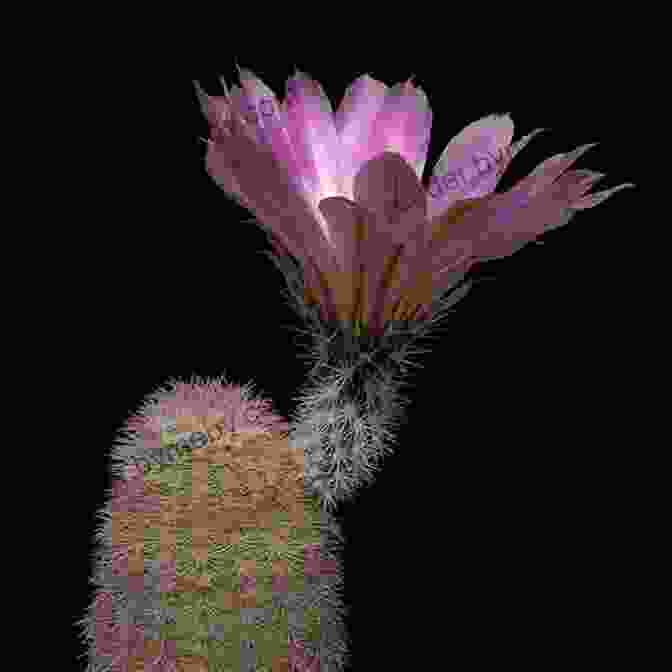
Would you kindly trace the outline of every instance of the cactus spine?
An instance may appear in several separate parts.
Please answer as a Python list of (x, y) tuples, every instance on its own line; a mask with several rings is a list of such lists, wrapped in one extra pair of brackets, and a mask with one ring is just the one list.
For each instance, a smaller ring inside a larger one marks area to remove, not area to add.
[(89, 672), (133, 670), (190, 670), (241, 671), (341, 670), (347, 659), (343, 620), (346, 611), (340, 600), (341, 573), (338, 552), (342, 538), (336, 521), (322, 507), (304, 480), (304, 455), (288, 441), (286, 422), (272, 413), (267, 402), (253, 397), (249, 389), (201, 381), (175, 384), (173, 390), (159, 392), (127, 426), (132, 437), (116, 447), (113, 489), (98, 536), (100, 543), (94, 570), (95, 597), (82, 624), (88, 644)]

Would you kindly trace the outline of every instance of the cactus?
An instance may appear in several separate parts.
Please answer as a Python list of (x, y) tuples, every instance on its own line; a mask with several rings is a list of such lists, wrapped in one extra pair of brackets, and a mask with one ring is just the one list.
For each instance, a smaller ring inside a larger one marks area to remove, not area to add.
[(321, 86), (299, 71), (287, 83), (287, 95), (281, 107), (272, 91), (250, 71), (240, 70), (241, 86), (210, 97), (197, 86), (198, 98), (210, 126), (206, 170), (227, 195), (251, 212), (274, 249), (268, 254), (286, 279), (291, 303), (308, 329), (312, 367), (291, 424), (274, 415), (266, 401), (254, 397), (250, 389), (224, 384), (223, 380), (184, 382), (157, 393), (127, 425), (132, 437), (116, 446), (113, 489), (98, 536), (101, 545), (94, 573), (95, 595), (86, 618), (81, 621), (88, 644), (89, 672), (127, 670), (342, 670), (348, 658), (340, 597), (339, 528), (332, 509), (370, 481), (391, 444), (407, 401), (400, 392), (416, 339), (429, 333), (472, 285), (463, 278), (476, 263), (507, 257), (550, 230), (566, 225), (578, 210), (592, 208), (632, 183), (585, 195), (604, 174), (570, 168), (594, 143), (548, 158), (508, 191), (494, 191), (513, 158), (541, 128), (512, 144), (514, 127), (510, 115), (490, 115), (468, 125), (447, 145), (435, 167), (428, 189), (421, 182), (429, 142), (432, 113), (425, 92), (408, 81), (391, 89), (366, 74), (354, 81), (335, 116)]
[(88, 645), (89, 672), (132, 670), (214, 670), (218, 671), (287, 670), (342, 670), (348, 657), (343, 620), (346, 610), (340, 599), (341, 569), (338, 555), (342, 538), (336, 520), (320, 506), (315, 492), (304, 482), (304, 453), (287, 439), (288, 425), (272, 412), (267, 401), (253, 397), (250, 387), (238, 387), (217, 380), (172, 383), (172, 389), (159, 391), (127, 425), (129, 435), (113, 451), (113, 486), (99, 531), (94, 574), (95, 596), (82, 625)]

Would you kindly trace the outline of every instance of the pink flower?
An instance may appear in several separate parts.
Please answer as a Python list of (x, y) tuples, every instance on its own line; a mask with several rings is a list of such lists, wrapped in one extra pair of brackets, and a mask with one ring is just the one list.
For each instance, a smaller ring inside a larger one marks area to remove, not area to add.
[(306, 304), (318, 304), (323, 319), (352, 326), (361, 320), (374, 333), (381, 333), (390, 320), (427, 317), (431, 299), (453, 287), (477, 261), (507, 256), (547, 230), (567, 223), (573, 211), (593, 207), (630, 183), (588, 196), (586, 192), (602, 175), (585, 170), (567, 170), (592, 144), (549, 158), (506, 193), (493, 192), (510, 161), (542, 128), (513, 143), (513, 123), (509, 115), (490, 115), (470, 124), (449, 142), (436, 165), (427, 190), (421, 183), (430, 135), (432, 114), (425, 91), (408, 81), (389, 87), (366, 74), (353, 81), (335, 113), (320, 84), (299, 71), (287, 81), (287, 97), (281, 104), (271, 90), (250, 71), (240, 70), (241, 84), (214, 98), (197, 89), (203, 109), (212, 129), (206, 159), (208, 172), (224, 191), (251, 210), (270, 237), (276, 253), (293, 256), (302, 266)]

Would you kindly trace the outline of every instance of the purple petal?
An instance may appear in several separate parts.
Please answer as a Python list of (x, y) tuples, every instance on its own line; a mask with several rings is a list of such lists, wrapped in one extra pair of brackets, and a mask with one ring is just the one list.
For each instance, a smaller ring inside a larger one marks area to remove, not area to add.
[(409, 81), (395, 85), (387, 91), (382, 105), (377, 114), (366, 144), (358, 156), (363, 159), (362, 152), (372, 158), (384, 152), (400, 154), (412, 167), (417, 177), (421, 177), (426, 158), (431, 130), (432, 115), (426, 94), (421, 88), (417, 88)]
[(388, 87), (383, 83), (367, 75), (362, 75), (353, 82), (347, 90), (335, 114), (335, 126), (341, 141), (343, 156), (343, 168), (349, 179), (349, 185), (350, 189), (345, 191), (346, 195), (351, 195), (352, 181), (359, 170), (365, 163), (373, 157), (369, 148), (376, 118), (384, 103)]
[(428, 190), (430, 219), (440, 215), (457, 200), (482, 196), (492, 192), (501, 173), (498, 168), (505, 156), (504, 151), (510, 145), (513, 135), (513, 123), (509, 115), (497, 115), (493, 114), (474, 122), (466, 127), (448, 143), (434, 169)]
[(296, 156), (296, 163), (301, 173), (314, 193), (314, 202), (318, 203), (323, 198), (343, 193), (344, 182), (340, 140), (336, 131), (331, 104), (319, 83), (302, 73), (298, 73), (287, 81), (288, 94), (283, 105), (283, 120)]

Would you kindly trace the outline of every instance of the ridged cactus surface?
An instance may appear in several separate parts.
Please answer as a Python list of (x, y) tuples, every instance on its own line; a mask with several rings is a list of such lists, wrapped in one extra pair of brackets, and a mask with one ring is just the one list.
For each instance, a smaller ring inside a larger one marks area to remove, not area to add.
[(340, 599), (339, 527), (304, 480), (304, 452), (288, 440), (288, 425), (270, 411), (269, 402), (252, 397), (251, 390), (214, 381), (179, 382), (151, 397), (142, 412), (129, 420), (126, 436), (113, 451), (113, 488), (103, 514), (93, 580), (96, 593), (86, 617), (81, 621), (88, 646), (89, 671), (151, 670), (245, 672), (308, 670), (313, 672), (343, 669), (348, 656), (343, 624), (344, 608)]

